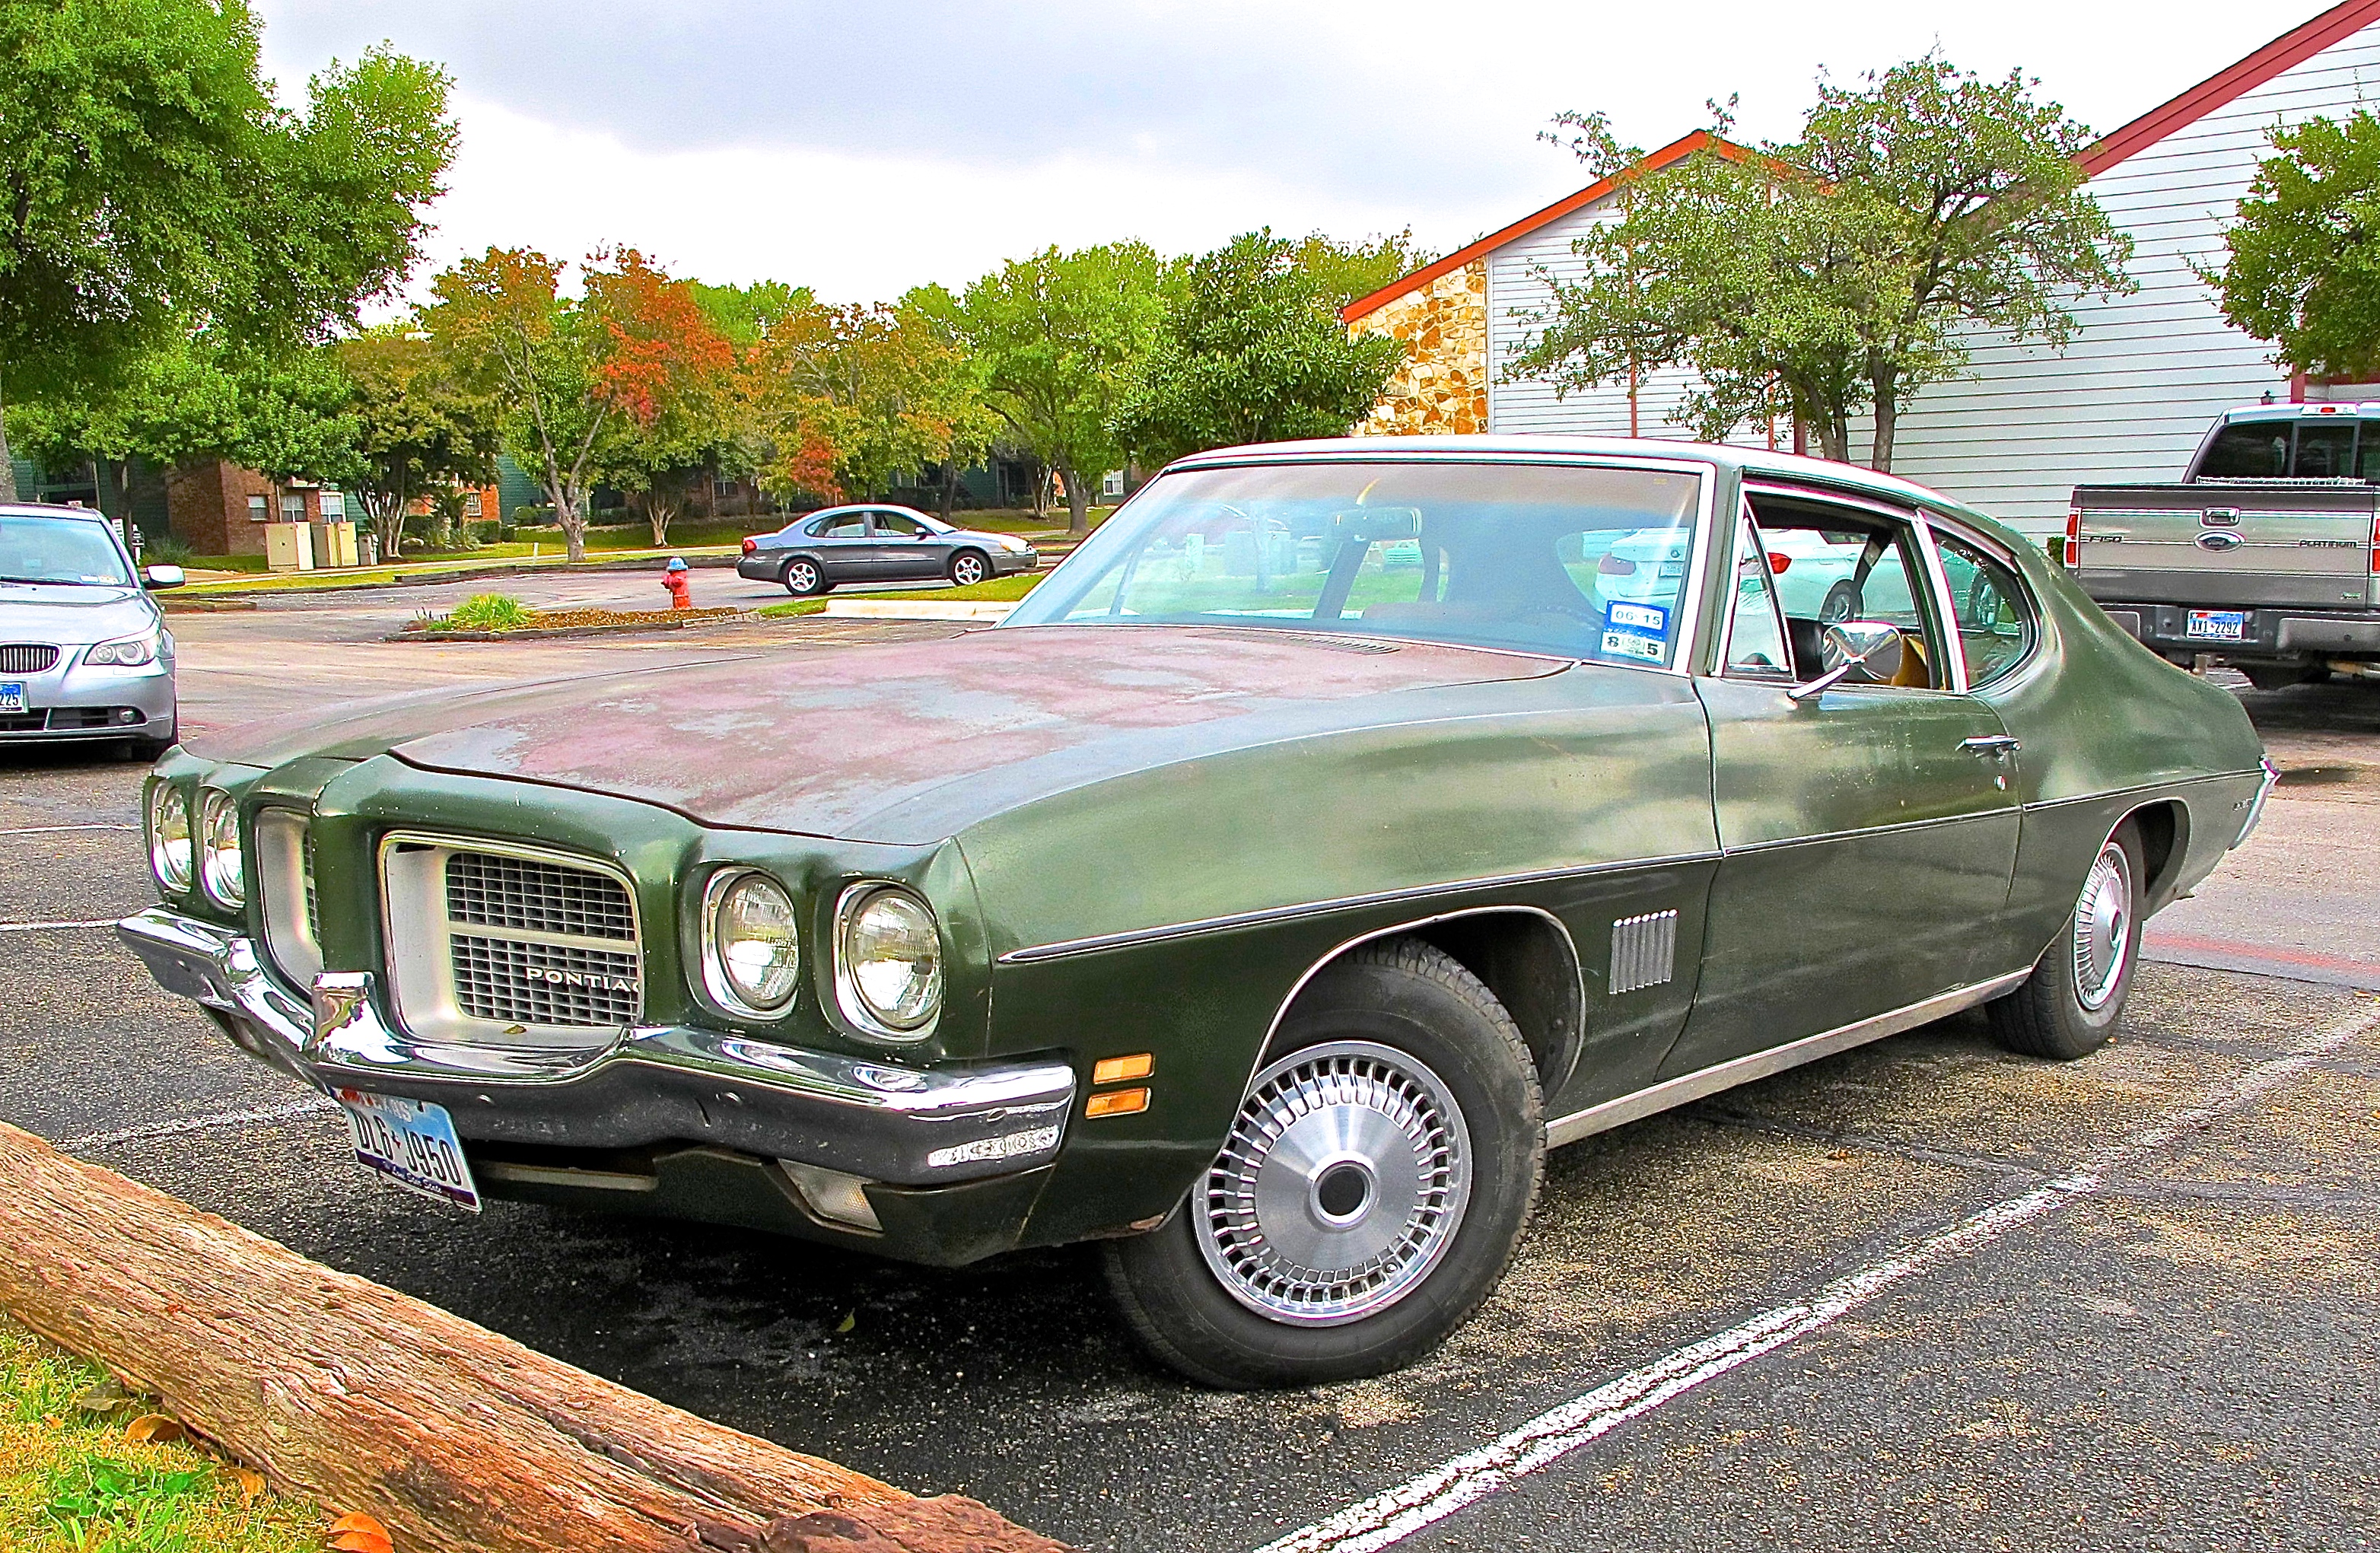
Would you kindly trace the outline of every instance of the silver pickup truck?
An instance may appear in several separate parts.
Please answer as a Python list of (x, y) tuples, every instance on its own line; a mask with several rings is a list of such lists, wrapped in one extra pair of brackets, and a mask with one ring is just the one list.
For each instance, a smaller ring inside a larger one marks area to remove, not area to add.
[(2380, 676), (2380, 402), (2256, 405), (2228, 411), (2209, 430), (2180, 484), (2079, 486), (2074, 491), (2068, 527), (2066, 563), (2115, 621), (2156, 652), (2187, 666), (2208, 655), (2240, 669), (2260, 688), (2275, 688), (2334, 672)]

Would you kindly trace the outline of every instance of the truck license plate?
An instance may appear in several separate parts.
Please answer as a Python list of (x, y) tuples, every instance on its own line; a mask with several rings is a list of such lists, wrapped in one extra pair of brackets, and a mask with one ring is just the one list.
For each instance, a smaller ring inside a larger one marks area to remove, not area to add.
[(447, 1110), (436, 1104), (341, 1088), (334, 1093), (347, 1120), (357, 1158), (364, 1165), (407, 1189), (479, 1213), (481, 1202)]
[(2243, 641), (2246, 634), (2246, 611), (2190, 611), (2184, 632), (2186, 638), (2225, 641)]

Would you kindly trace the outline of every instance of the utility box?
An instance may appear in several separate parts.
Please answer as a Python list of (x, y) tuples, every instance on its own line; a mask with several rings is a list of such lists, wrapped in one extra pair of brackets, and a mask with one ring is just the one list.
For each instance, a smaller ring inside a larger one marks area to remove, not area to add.
[(309, 525), (314, 565), (318, 568), (355, 567), (360, 563), (355, 523), (344, 520), (332, 520)]
[(303, 522), (266, 524), (265, 528), (267, 567), (272, 572), (291, 572), (315, 569), (312, 540), (312, 527)]

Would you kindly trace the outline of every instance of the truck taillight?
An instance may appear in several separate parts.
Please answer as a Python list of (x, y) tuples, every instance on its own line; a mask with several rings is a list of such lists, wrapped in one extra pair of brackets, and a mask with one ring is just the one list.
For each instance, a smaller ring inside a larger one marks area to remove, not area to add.
[(2380, 513), (2375, 513), (2373, 534), (2371, 562), (2371, 570), (2374, 575), (2380, 576)]
[(2079, 541), (2081, 513), (2079, 506), (2070, 509), (2066, 531), (2064, 549), (2064, 564), (2070, 570), (2079, 569)]

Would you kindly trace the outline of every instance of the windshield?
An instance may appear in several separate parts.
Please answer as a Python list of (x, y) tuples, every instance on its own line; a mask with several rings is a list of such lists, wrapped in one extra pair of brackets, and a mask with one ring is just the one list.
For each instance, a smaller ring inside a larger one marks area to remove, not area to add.
[(1005, 626), (1064, 624), (1239, 625), (1354, 632), (1662, 667), (1673, 663), (1700, 507), (1700, 479), (1692, 473), (1585, 466), (1343, 462), (1191, 469), (1162, 476), (1111, 519), (1009, 615)]
[(99, 522), (0, 512), (0, 581), (63, 585), (130, 586), (132, 581), (122, 556), (106, 529)]

